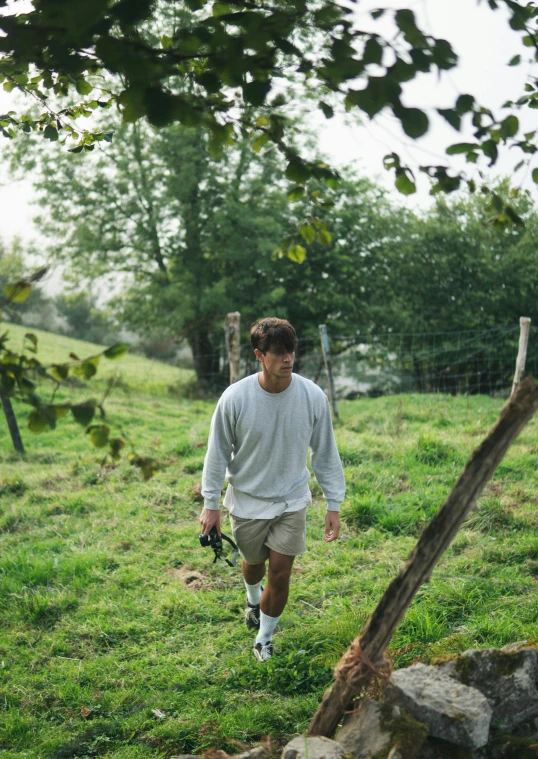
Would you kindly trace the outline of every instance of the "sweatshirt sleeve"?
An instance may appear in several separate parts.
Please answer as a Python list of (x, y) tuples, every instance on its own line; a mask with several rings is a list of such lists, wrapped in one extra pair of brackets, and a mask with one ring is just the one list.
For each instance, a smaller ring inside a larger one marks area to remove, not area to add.
[(233, 410), (230, 403), (225, 402), (221, 397), (218, 403), (211, 422), (207, 452), (205, 457), (202, 478), (202, 495), (204, 499), (204, 508), (211, 510), (218, 510), (227, 467), (231, 459), (234, 441), (234, 427)]
[(341, 503), (345, 496), (345, 482), (343, 470), (334, 435), (328, 399), (325, 397), (320, 417), (315, 422), (311, 438), (310, 446), (312, 451), (311, 463), (316, 479), (322, 490), (327, 503), (327, 511), (339, 511)]

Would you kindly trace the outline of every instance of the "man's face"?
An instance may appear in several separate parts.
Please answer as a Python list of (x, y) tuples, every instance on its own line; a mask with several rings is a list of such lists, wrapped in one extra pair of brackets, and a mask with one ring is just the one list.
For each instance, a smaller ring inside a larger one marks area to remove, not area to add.
[(293, 368), (295, 356), (295, 352), (274, 352), (273, 350), (263, 353), (256, 349), (255, 354), (258, 359), (266, 370), (268, 374), (276, 379), (285, 379), (291, 376)]

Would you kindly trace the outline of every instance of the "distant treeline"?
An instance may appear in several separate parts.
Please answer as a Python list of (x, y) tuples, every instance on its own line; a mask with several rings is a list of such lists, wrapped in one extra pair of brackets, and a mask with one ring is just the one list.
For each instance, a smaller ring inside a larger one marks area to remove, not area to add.
[[(434, 332), (481, 329), (518, 322), (520, 315), (535, 317), (538, 285), (538, 216), (529, 194), (512, 188), (508, 180), (497, 182), (494, 195), (460, 194), (434, 199), (431, 210), (416, 213), (396, 203), (374, 181), (345, 170), (339, 189), (332, 191), (312, 183), (307, 194), (291, 204), (285, 194), (290, 190), (279, 155), (268, 146), (255, 153), (246, 141), (229, 147), (222, 155), (211, 155), (204, 130), (174, 126), (160, 131), (139, 124), (122, 127), (106, 149), (83, 155), (36, 152), (30, 142), (17, 157), (36, 166), (36, 188), (42, 210), (39, 229), (50, 241), (49, 256), (68, 268), (71, 278), (80, 283), (79, 291), (54, 299), (57, 311), (72, 336), (103, 342), (122, 329), (136, 334), (147, 353), (164, 358), (173, 356), (181, 339), (191, 347), (199, 382), (213, 382), (221, 370), (222, 323), (226, 312), (240, 310), (244, 332), (257, 317), (274, 314), (290, 318), (303, 338), (317, 339), (319, 323), (326, 323), (332, 335)], [(331, 233), (307, 245), (307, 257), (301, 264), (275, 254), (277, 248), (312, 212), (313, 203), (319, 220), (326, 223)], [(96, 305), (92, 293), (112, 274), (116, 279), (116, 294), (105, 307)], [(496, 229), (501, 205), (509, 204), (524, 221), (524, 226)], [(30, 300), (27, 309), (37, 308), (37, 302)]]

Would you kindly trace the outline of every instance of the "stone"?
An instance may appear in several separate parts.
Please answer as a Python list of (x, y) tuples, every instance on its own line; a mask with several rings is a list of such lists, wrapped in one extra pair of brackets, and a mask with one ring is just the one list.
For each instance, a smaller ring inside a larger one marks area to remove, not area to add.
[(487, 698), (492, 710), (491, 725), (506, 732), (512, 732), (518, 725), (538, 716), (538, 649), (522, 644), (512, 644), (501, 649), (470, 650), (449, 661), (436, 665), (440, 671), (464, 684), (477, 689)]
[(284, 747), (282, 754), (282, 759), (339, 759), (344, 756), (346, 752), (340, 743), (325, 737), (319, 736), (308, 736), (302, 735), (295, 738)]
[(492, 711), (486, 697), (476, 689), (463, 684), (455, 680), (438, 667), (416, 664), (407, 668), (394, 672), (384, 691), (384, 701), (394, 704), (411, 712), (416, 719), (427, 725), (430, 735), (465, 748), (479, 748), (487, 744)]
[(234, 755), (232, 759), (269, 759), (273, 755), (271, 751), (267, 746), (262, 745), (260, 746), (256, 746), (246, 751), (236, 755)]
[(416, 759), (428, 732), (427, 727), (413, 718), (411, 714), (397, 706), (382, 704), (365, 698), (360, 701), (360, 707), (352, 713), (345, 716), (342, 727), (335, 737), (347, 752), (353, 754), (354, 759), (369, 759), (373, 757), (384, 759), (389, 756), (393, 759)]

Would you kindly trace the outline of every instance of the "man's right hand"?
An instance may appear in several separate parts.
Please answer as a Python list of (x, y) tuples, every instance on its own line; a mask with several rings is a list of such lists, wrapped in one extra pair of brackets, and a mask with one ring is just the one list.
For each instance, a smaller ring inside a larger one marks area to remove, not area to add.
[(201, 513), (199, 519), (202, 526), (202, 535), (208, 535), (211, 530), (213, 526), (216, 526), (218, 534), (221, 535), (220, 524), (220, 510), (212, 510), (204, 508)]

